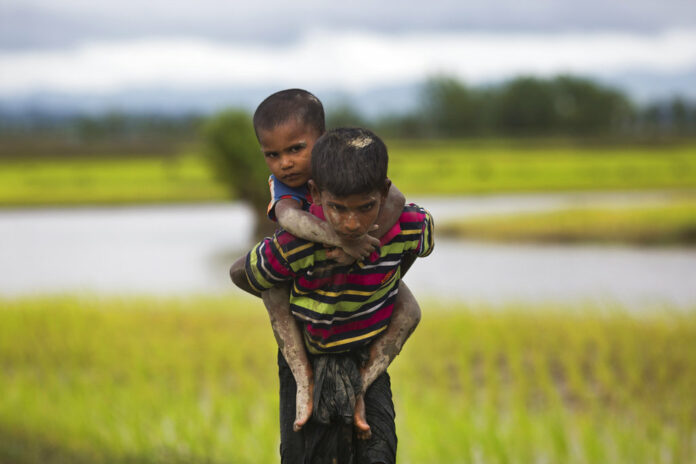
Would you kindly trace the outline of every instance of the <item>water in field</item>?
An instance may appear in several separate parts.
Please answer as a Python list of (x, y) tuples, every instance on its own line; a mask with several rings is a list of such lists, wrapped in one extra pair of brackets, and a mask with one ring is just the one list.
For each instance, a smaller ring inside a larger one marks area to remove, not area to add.
[[(235, 291), (226, 273), (230, 263), (248, 247), (252, 225), (250, 211), (240, 204), (112, 208), (0, 211), (0, 296), (46, 293), (85, 292), (116, 294), (133, 293), (176, 295), (192, 293), (218, 293)], [(696, 250), (675, 248), (640, 248), (609, 246), (552, 246), (481, 243), (438, 239), (434, 254), (415, 263), (405, 280), (417, 296), (477, 303), (569, 301), (615, 302), (636, 308), (662, 303), (683, 307), (696, 305)], [(596, 202), (660, 201), (660, 194), (619, 195), (555, 194), (534, 196), (477, 197), (456, 199), (423, 199), (418, 202), (431, 210), (436, 219), (488, 213), (543, 209)]]

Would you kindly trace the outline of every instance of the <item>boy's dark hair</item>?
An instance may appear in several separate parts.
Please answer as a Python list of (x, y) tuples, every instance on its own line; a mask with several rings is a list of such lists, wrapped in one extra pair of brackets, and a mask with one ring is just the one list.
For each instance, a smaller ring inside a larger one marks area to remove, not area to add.
[(336, 196), (346, 196), (380, 191), (384, 188), (387, 177), (388, 159), (387, 148), (381, 139), (368, 129), (358, 128), (338, 128), (329, 131), (319, 138), (313, 147), (311, 163), (312, 171), (312, 178), (319, 191), (327, 191)]
[(254, 113), (253, 120), (254, 128), (258, 139), (260, 130), (270, 130), (294, 118), (310, 127), (315, 129), (319, 135), (325, 133), (325, 119), (323, 106), (320, 100), (308, 91), (300, 89), (288, 89), (274, 93), (261, 102)]

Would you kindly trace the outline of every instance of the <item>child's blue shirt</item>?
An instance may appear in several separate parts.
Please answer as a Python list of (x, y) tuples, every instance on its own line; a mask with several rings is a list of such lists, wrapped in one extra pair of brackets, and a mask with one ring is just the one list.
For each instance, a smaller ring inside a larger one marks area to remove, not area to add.
[(312, 203), (312, 198), (309, 192), (308, 186), (306, 183), (298, 187), (291, 187), (276, 179), (274, 175), (271, 174), (268, 179), (271, 196), (271, 200), (268, 206), (267, 212), (269, 219), (275, 222), (277, 219), (275, 215), (275, 207), (277, 202), (282, 199), (289, 198), (293, 199), (299, 202), (303, 210), (308, 211)]

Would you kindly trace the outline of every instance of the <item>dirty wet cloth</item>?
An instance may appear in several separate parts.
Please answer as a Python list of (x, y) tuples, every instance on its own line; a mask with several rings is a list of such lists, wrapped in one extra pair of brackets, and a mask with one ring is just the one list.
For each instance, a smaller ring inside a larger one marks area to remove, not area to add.
[(351, 464), (395, 463), (397, 440), (394, 421), (395, 417), (389, 376), (385, 373), (376, 379), (365, 394), (366, 416), (372, 431), (372, 437), (367, 440), (360, 440), (354, 435), (353, 416), (356, 394), (361, 390), (359, 367), (366, 359), (365, 354), (359, 352), (346, 355), (323, 355), (310, 357), (313, 366), (315, 383), (313, 416), (300, 432), (293, 432), (292, 428), (295, 416), (295, 402), (296, 386), (293, 375), (280, 352), (278, 358), (280, 387), (281, 462), (289, 464), (321, 464), (326, 463)]

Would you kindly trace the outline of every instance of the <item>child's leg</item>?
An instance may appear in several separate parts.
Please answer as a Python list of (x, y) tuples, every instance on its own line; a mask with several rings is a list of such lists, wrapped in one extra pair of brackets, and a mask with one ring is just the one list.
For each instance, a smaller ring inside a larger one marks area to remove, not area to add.
[(278, 286), (262, 293), (262, 298), (268, 312), (273, 332), (281, 352), (291, 370), (297, 384), (296, 405), (296, 413), (294, 425), (294, 430), (297, 431), (301, 429), (310, 417), (312, 412), (313, 388), (313, 372), (306, 353), (302, 336), (296, 322), (289, 309), (289, 286)]
[[(394, 405), (392, 399), (390, 377), (386, 372), (377, 377), (365, 394), (365, 402), (366, 416), (371, 425), (371, 436), (367, 439), (356, 440), (355, 444), (356, 450), (356, 463), (360, 464), (375, 463), (394, 464), (396, 460), (397, 442)], [(358, 431), (356, 428), (356, 436)]]
[(420, 307), (403, 280), (400, 285), (392, 316), (386, 331), (371, 344), (369, 358), (365, 366), (361, 371), (363, 388), (361, 397), (356, 398), (356, 408), (354, 418), (354, 423), (357, 429), (358, 438), (370, 438), (370, 427), (367, 423), (365, 413), (364, 394), (377, 377), (386, 371), (388, 366), (399, 353), (408, 338), (419, 323), (421, 315)]

